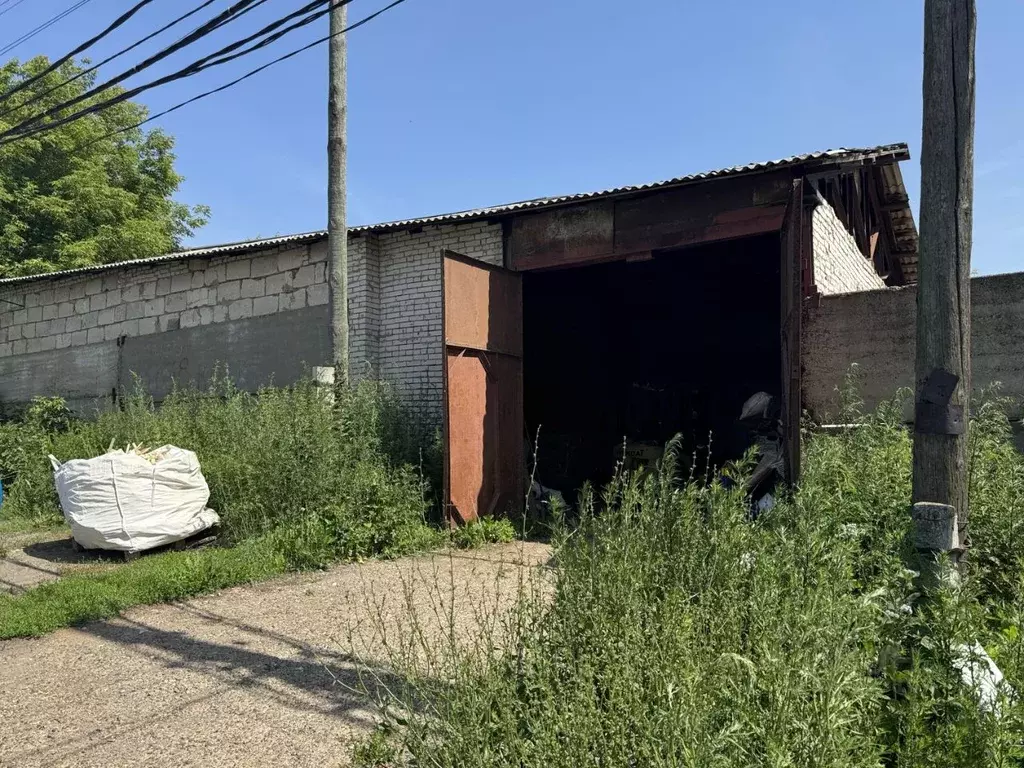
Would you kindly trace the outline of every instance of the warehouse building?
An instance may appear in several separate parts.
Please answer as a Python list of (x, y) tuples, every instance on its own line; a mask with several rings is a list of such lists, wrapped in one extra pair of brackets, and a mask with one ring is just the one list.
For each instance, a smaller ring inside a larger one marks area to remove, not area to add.
[[(734, 457), (746, 444), (735, 423), (744, 399), (760, 389), (780, 398), (789, 475), (799, 472), (799, 416), (801, 412), (803, 316), (822, 297), (914, 283), (918, 239), (898, 163), (910, 157), (905, 145), (821, 152), (600, 192), (541, 199), (451, 214), (350, 229), (350, 366), (354, 375), (380, 377), (445, 430), (451, 514), (460, 520), (502, 510), (521, 499), (526, 446), (540, 428), (540, 463), (546, 484), (568, 488), (607, 472), (623, 445), (655, 445), (680, 432), (689, 447), (708, 447), (716, 461)], [(222, 364), (242, 388), (287, 383), (331, 359), (325, 232), (200, 248), (151, 259), (0, 281), (0, 403), (13, 410), (37, 395), (63, 395), (78, 411), (111, 406), (137, 374), (158, 399), (177, 381), (204, 381)]]

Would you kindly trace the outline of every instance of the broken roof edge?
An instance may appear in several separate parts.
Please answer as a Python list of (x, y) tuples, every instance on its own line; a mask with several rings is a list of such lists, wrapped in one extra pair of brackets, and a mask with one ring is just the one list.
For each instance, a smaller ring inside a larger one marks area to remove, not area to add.
[[(444, 214), (350, 227), (349, 236), (382, 233), (435, 225), (464, 223), (512, 215), (520, 212), (559, 207), (596, 200), (629, 196), (655, 190), (700, 183), (717, 179), (768, 172), (786, 168), (803, 167), (806, 173), (821, 172), (852, 165), (896, 165), (911, 158), (907, 143), (896, 143), (865, 148), (840, 148), (714, 170), (643, 184), (622, 186), (599, 191), (538, 198), (495, 206), (466, 210)], [(120, 261), (23, 276), (0, 278), (0, 287), (28, 282), (99, 273), (125, 267), (142, 267), (192, 258), (204, 258), (224, 254), (240, 254), (272, 248), (314, 243), (327, 238), (326, 229), (298, 234), (192, 248), (148, 258)]]

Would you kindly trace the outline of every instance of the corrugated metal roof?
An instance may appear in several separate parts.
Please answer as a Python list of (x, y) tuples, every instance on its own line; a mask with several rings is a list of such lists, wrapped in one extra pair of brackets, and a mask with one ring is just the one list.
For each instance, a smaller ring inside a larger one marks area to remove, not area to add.
[(326, 230), (278, 237), (195, 248), (144, 259), (127, 260), (96, 265), (23, 276), (4, 278), (0, 279), (0, 286), (29, 281), (95, 273), (126, 267), (143, 267), (192, 258), (201, 258), (222, 254), (248, 252), (286, 245), (296, 245), (320, 240), (327, 236)]
[[(177, 258), (205, 257), (211, 255), (244, 251), (258, 250), (285, 245), (294, 245), (317, 241), (326, 237), (328, 233), (324, 230), (277, 237), (237, 242), (189, 249), (148, 260), (146, 261), (156, 261)], [(120, 262), (119, 265), (130, 264), (135, 262)]]
[(599, 191), (541, 198), (496, 206), (421, 218), (403, 220), (351, 228), (352, 232), (380, 232), (417, 226), (463, 221), (467, 219), (489, 218), (531, 209), (557, 206), (601, 198), (626, 195), (673, 186), (677, 186), (724, 177), (768, 171), (780, 168), (811, 164), (818, 165), (854, 161), (861, 158), (883, 160), (888, 156), (890, 162), (909, 158), (908, 146), (904, 143), (866, 148), (844, 148), (827, 150), (699, 173), (643, 184), (617, 187)]
[[(445, 214), (351, 227), (350, 234), (380, 233), (425, 226), (493, 218), (533, 209), (554, 207), (602, 198), (624, 196), (667, 187), (678, 186), (726, 177), (763, 172), (787, 167), (808, 166), (808, 170), (833, 164), (853, 163), (860, 161), (887, 164), (909, 158), (909, 151), (905, 142), (868, 148), (844, 148), (827, 150), (698, 173), (644, 184), (623, 186), (599, 191), (541, 198)], [(26, 276), (0, 279), (0, 286), (33, 280), (99, 272), (130, 266), (143, 266), (191, 258), (202, 258), (224, 254), (250, 252), (267, 248), (311, 243), (326, 238), (328, 232), (321, 230), (293, 235), (195, 248), (146, 259), (132, 260)]]

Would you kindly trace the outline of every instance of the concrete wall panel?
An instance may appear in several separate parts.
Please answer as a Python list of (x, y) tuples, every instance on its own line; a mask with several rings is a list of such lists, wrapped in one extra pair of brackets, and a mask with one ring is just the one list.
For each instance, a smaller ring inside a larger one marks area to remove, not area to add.
[(295, 247), (270, 247), (254, 253), (228, 254), (202, 258), (133, 263), (98, 273), (74, 274), (58, 277), (44, 275), (34, 280), (0, 285), (0, 359), (71, 347), (82, 347), (125, 337), (133, 338), (325, 305), (328, 301), (325, 241)]
[[(916, 287), (822, 297), (819, 307), (809, 308), (805, 325), (804, 350), (804, 405), (817, 419), (834, 420), (839, 410), (839, 398), (836, 390), (853, 363), (857, 363), (862, 381), (861, 394), (869, 408), (892, 396), (898, 387), (913, 387), (916, 340)], [(1022, 414), (1019, 403), (1024, 400), (1024, 273), (976, 278), (972, 280), (972, 351), (973, 389), (977, 391), (999, 381), (1002, 385), (1001, 393), (1019, 401), (1011, 416), (1018, 419)], [(910, 420), (912, 413), (908, 406), (906, 417)]]
[(16, 413), (36, 396), (60, 396), (65, 398), (73, 411), (85, 414), (110, 405), (117, 382), (117, 362), (119, 349), (115, 340), (78, 347), (44, 351), (0, 359), (0, 399), (5, 415)]
[(124, 342), (120, 364), (120, 388), (131, 388), (134, 373), (140, 378), (150, 393), (158, 400), (166, 395), (176, 381), (182, 384), (195, 383), (202, 386), (211, 380), (218, 366), (227, 366), (232, 382), (241, 389), (252, 391), (269, 384), (287, 385), (297, 380), (312, 366), (329, 365), (331, 357), (328, 306), (317, 306), (308, 308), (206, 326), (177, 330), (150, 337), (128, 337)]

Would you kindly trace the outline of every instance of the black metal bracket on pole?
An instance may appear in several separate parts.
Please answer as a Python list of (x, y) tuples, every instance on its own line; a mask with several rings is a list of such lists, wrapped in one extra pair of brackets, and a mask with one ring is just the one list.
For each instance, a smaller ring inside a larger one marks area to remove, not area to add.
[(964, 434), (965, 428), (964, 410), (963, 406), (950, 402), (960, 380), (957, 375), (940, 368), (932, 371), (924, 380), (915, 409), (915, 430), (923, 434), (955, 436)]

